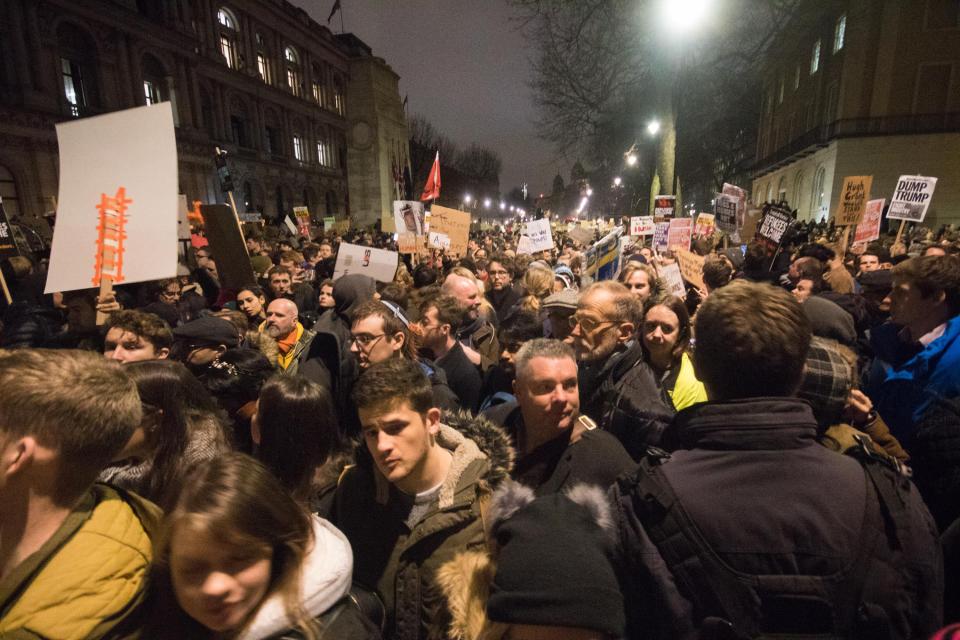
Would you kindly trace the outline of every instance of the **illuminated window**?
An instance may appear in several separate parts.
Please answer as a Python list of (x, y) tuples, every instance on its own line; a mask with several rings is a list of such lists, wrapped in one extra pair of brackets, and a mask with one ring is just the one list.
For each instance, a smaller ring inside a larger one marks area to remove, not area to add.
[(818, 39), (813, 46), (810, 64), (810, 75), (816, 74), (819, 69), (820, 59), (821, 45), (821, 41), (822, 40)]
[(315, 64), (312, 67), (312, 73), (311, 84), (312, 96), (315, 102), (323, 108), (325, 105), (325, 91), (323, 70), (319, 65)]
[(84, 90), (81, 68), (77, 62), (61, 57), (62, 76), (65, 96), (72, 116), (79, 116), (83, 108), (87, 106)]
[(258, 73), (262, 81), (267, 84), (271, 84), (271, 73), (269, 61), (264, 53), (258, 51), (257, 56), (257, 63)]
[(237, 23), (236, 19), (230, 10), (224, 7), (219, 7), (217, 14), (217, 18), (220, 25), (228, 29), (235, 31), (237, 30)]
[(344, 99), (345, 101), (343, 81), (339, 76), (334, 78), (334, 90), (333, 103), (334, 111), (341, 116), (345, 115)]
[(301, 162), (305, 161), (304, 153), (303, 140), (299, 134), (295, 134), (293, 137), (293, 148), (295, 159)]
[(846, 20), (846, 16), (844, 13), (837, 21), (835, 25), (833, 48), (833, 53), (836, 53), (843, 49), (845, 36)]
[(299, 55), (293, 47), (287, 46), (284, 51), (284, 56), (286, 63), (286, 69), (287, 83), (292, 93), (297, 96), (302, 96), (302, 78)]
[(229, 68), (234, 69), (238, 68), (237, 45), (237, 38), (238, 22), (234, 14), (228, 9), (224, 7), (220, 7), (217, 12), (217, 20), (220, 26), (219, 33), (219, 50)]

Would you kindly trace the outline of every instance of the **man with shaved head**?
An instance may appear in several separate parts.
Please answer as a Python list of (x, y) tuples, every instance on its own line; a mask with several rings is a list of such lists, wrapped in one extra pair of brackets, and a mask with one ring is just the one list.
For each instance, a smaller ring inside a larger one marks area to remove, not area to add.
[(315, 333), (304, 328), (298, 320), (298, 307), (294, 302), (286, 298), (277, 298), (268, 305), (266, 313), (267, 318), (260, 326), (260, 330), (276, 340), (279, 351), (277, 366), (285, 373), (292, 374), (297, 373), (302, 360), (306, 359), (309, 350), (309, 346), (314, 337)]
[(485, 372), (498, 361), (500, 350), (494, 326), (483, 318), (481, 314), (482, 297), (476, 279), (455, 273), (451, 273), (442, 284), (441, 291), (457, 300), (464, 312), (463, 323), (456, 336), (469, 360)]

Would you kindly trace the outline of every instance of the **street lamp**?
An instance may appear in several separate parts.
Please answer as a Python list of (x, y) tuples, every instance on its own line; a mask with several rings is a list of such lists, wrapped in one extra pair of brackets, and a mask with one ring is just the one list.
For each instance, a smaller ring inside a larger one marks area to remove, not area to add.
[(502, 200), (499, 204), (499, 207), (501, 211), (505, 210), (506, 209), (506, 205)]
[(655, 119), (649, 122), (647, 126), (647, 131), (650, 136), (656, 136), (660, 130), (661, 126), (660, 122)]
[(483, 204), (484, 208), (489, 209), (491, 206), (491, 199), (489, 198), (485, 198)]
[(637, 165), (638, 161), (638, 156), (634, 153), (628, 153), (626, 156), (626, 161), (627, 165), (632, 167)]
[(465, 194), (464, 199), (464, 203), (468, 205), (472, 202), (472, 196), (469, 194)]
[(613, 182), (614, 186), (617, 187), (621, 186), (622, 182), (622, 181), (621, 177), (617, 176), (615, 176)]
[(660, 12), (663, 23), (667, 29), (676, 33), (684, 33), (696, 29), (708, 16), (711, 0), (662, 0), (660, 4)]
[(586, 195), (589, 197), (593, 195), (593, 189), (588, 187), (586, 191)]

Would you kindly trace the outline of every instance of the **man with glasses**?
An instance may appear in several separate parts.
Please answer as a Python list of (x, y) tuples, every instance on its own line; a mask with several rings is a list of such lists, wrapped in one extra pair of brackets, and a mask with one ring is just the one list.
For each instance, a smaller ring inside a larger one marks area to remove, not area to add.
[(492, 256), (488, 263), (487, 270), (490, 286), (486, 296), (496, 312), (498, 324), (503, 322), (517, 309), (517, 303), (522, 299), (522, 294), (513, 285), (513, 260), (505, 256)]
[(393, 303), (385, 300), (372, 300), (360, 304), (354, 312), (351, 330), (351, 351), (357, 358), (360, 367), (363, 372), (372, 365), (394, 358), (403, 358), (418, 362), (431, 383), (434, 405), (444, 410), (456, 410), (460, 407), (458, 398), (448, 385), (444, 371), (428, 360), (418, 357), (414, 349), (414, 344), (410, 332), (410, 323), (401, 309)]
[(617, 437), (634, 459), (639, 459), (649, 446), (658, 446), (663, 431), (673, 417), (672, 406), (657, 384), (653, 371), (644, 360), (642, 346), (635, 334), (641, 312), (638, 300), (624, 285), (610, 280), (592, 284), (584, 290), (574, 314), (570, 318), (571, 336), (580, 366), (579, 372), (581, 408), (584, 413), (596, 419), (600, 426)]
[(425, 300), (419, 307), (421, 318), (419, 325), (422, 345), (433, 357), (437, 366), (445, 372), (450, 387), (457, 396), (463, 408), (474, 412), (478, 409), (482, 381), (478, 369), (470, 361), (455, 336), (462, 323), (464, 313), (458, 301), (454, 297), (438, 294)]
[(174, 347), (170, 357), (181, 361), (196, 375), (200, 375), (221, 355), (229, 348), (238, 347), (240, 340), (239, 332), (231, 322), (220, 317), (208, 316), (183, 324), (173, 330)]

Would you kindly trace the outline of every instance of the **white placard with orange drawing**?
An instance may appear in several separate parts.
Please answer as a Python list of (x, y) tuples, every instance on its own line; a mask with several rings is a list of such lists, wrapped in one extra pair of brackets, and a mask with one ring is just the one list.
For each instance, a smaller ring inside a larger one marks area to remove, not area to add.
[(102, 279), (109, 278), (118, 284), (153, 280), (175, 276), (177, 270), (178, 182), (176, 145), (171, 104), (162, 103), (56, 125), (59, 144), (60, 168), (59, 203), (45, 292), (67, 291), (97, 287)]

